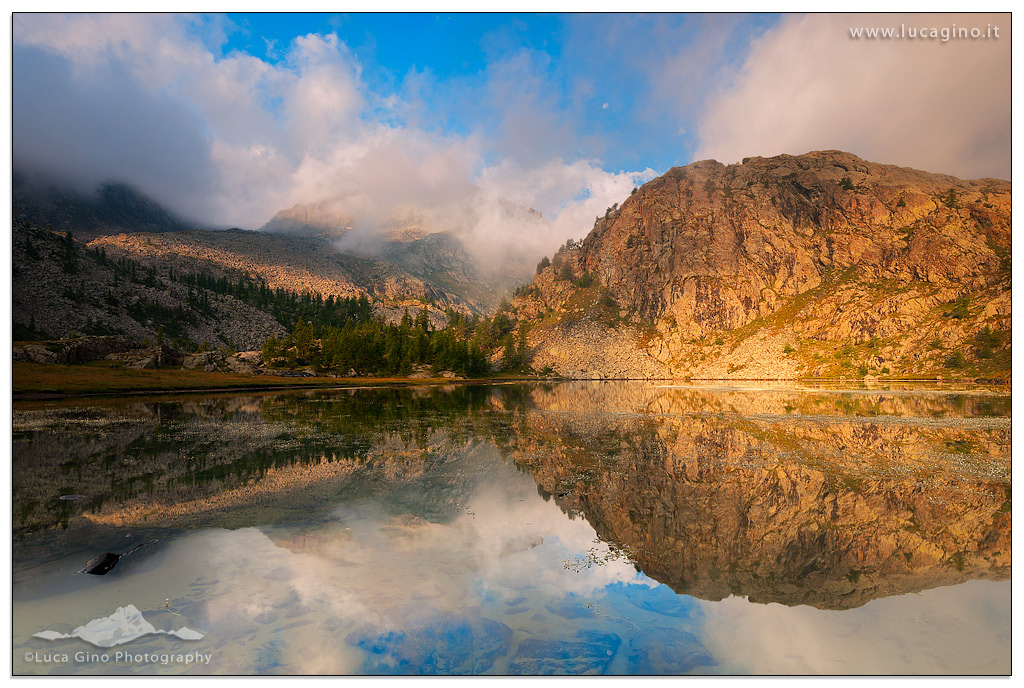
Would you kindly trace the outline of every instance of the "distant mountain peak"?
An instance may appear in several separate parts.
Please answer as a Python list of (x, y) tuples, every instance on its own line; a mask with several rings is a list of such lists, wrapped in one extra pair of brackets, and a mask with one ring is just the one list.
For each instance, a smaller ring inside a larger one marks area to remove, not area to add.
[(290, 208), (280, 211), (259, 230), (274, 233), (297, 233), (315, 236), (338, 237), (343, 236), (353, 228), (354, 221), (351, 215), (346, 212), (338, 201), (325, 200), (314, 203), (296, 204)]
[(487, 193), (475, 187), (470, 187), (460, 196), (419, 205), (407, 202), (379, 211), (371, 218), (361, 218), (355, 208), (361, 206), (359, 200), (339, 198), (295, 205), (276, 214), (260, 231), (326, 239), (340, 252), (395, 265), (412, 275), (450, 294), (459, 295), (479, 310), (488, 310), (528, 279), (543, 251), (534, 238), (545, 233), (546, 223), (539, 211)]

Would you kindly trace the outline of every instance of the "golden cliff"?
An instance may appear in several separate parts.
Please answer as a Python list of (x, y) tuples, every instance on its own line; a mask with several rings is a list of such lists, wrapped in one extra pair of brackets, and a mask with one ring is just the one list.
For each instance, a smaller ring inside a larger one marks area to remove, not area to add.
[(948, 176), (867, 162), (847, 153), (826, 151), (797, 156), (750, 158), (730, 166), (707, 160), (672, 170), (638, 189), (618, 207), (613, 206), (581, 243), (569, 242), (512, 302), (511, 313), (529, 326), (534, 369), (550, 368), (568, 377), (670, 377), (711, 378), (882, 377), (1009, 378), (1010, 365), (1010, 182), (992, 179), (965, 181)]

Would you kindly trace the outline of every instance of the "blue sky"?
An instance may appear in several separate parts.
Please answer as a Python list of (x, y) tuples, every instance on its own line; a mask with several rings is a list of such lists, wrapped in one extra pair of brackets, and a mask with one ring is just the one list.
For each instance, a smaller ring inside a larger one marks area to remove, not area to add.
[[(237, 50), (275, 63), (285, 59), (285, 49), (297, 35), (335, 33), (357, 58), (368, 88), (379, 94), (402, 93), (407, 79), (427, 81), (432, 86), (422, 105), (430, 114), (417, 122), (432, 130), (461, 135), (477, 132), (496, 134), (501, 116), (491, 105), (470, 95), (485, 90), (490, 68), (518, 55), (528, 62), (531, 77), (543, 86), (551, 107), (574, 133), (577, 149), (568, 153), (598, 159), (610, 170), (653, 169), (660, 172), (690, 161), (697, 142), (688, 114), (665, 104), (647, 76), (670, 54), (686, 54), (703, 32), (713, 33), (720, 47), (709, 61), (694, 66), (697, 84), (744, 58), (748, 43), (778, 21), (777, 15), (707, 16), (672, 14), (622, 17), (574, 14), (227, 14), (232, 25), (219, 49), (225, 55)], [(679, 83), (679, 89), (694, 89), (694, 83)]]
[[(414, 205), (451, 209), (469, 201), (469, 189), (540, 210), (549, 223), (550, 246), (587, 234), (595, 218), (641, 183), (673, 167), (709, 157), (730, 164), (746, 156), (842, 149), (871, 160), (967, 177), (1009, 177), (1010, 79), (1009, 15), (503, 14), (301, 14), (297, 15), (15, 14), (13, 30), (13, 160), (20, 170), (61, 178), (84, 189), (108, 180), (128, 181), (171, 209), (212, 226), (260, 227), (278, 211), (292, 205), (333, 199), (371, 225), (396, 208)], [(850, 27), (901, 24), (1002, 26), (1001, 40), (949, 42), (851, 40)]]

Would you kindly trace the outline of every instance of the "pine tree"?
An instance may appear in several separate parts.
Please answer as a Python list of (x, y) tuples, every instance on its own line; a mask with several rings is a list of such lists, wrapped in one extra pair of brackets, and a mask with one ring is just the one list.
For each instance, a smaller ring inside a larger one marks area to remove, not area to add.
[(511, 333), (504, 338), (503, 344), (502, 365), (503, 371), (510, 372), (517, 368), (516, 353), (514, 339)]

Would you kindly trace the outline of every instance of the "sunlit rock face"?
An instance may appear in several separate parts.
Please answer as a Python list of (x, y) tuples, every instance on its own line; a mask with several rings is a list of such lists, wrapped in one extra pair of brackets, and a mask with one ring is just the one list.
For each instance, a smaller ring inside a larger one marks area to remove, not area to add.
[(602, 537), (625, 552), (644, 573), (682, 592), (713, 601), (737, 594), (755, 601), (838, 609), (856, 607), (878, 597), (917, 591), (976, 578), (1006, 579), (1010, 573), (1010, 422), (1006, 417), (972, 417), (972, 408), (993, 404), (1008, 413), (1008, 399), (964, 398), (954, 394), (910, 398), (884, 389), (855, 395), (788, 391), (659, 390), (649, 387), (601, 385), (592, 387), (562, 386), (535, 393), (526, 431), (507, 444), (509, 455), (532, 473), (539, 487), (566, 511), (584, 516)]
[[(582, 242), (562, 249), (512, 306), (518, 318), (537, 325), (531, 339), (537, 369), (547, 366), (570, 377), (677, 377), (746, 379), (936, 373), (957, 376), (942, 367), (951, 350), (960, 349), (971, 363), (971, 339), (985, 325), (1008, 336), (1010, 311), (1010, 183), (992, 179), (965, 181), (948, 176), (868, 162), (846, 152), (820, 151), (798, 156), (756, 157), (729, 166), (708, 160), (674, 169), (644, 185), (600, 219)], [(1009, 370), (1008, 359), (998, 364), (983, 351), (975, 374), (990, 376)], [(843, 359), (832, 356), (848, 344), (853, 348)], [(608, 354), (591, 356), (588, 342)], [(585, 272), (594, 283), (580, 282)]]

